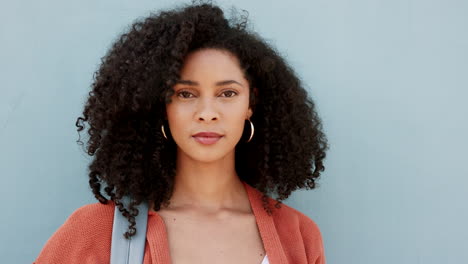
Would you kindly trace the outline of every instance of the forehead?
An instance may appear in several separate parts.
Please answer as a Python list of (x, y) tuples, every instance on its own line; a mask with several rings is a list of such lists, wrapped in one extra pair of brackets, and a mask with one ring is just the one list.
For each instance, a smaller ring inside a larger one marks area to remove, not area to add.
[(228, 51), (215, 49), (203, 49), (201, 50), (193, 51), (186, 56), (180, 74), (182, 78), (209, 78), (220, 79), (231, 78), (229, 79), (238, 78), (236, 79), (243, 78), (243, 73), (238, 58)]

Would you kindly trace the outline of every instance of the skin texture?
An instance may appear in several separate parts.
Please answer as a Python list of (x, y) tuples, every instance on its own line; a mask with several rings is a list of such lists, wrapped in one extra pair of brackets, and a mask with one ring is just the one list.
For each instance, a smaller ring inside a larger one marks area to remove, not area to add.
[[(112, 200), (129, 223), (129, 229), (124, 235), (128, 238), (136, 234), (135, 221), (138, 212), (134, 207), (147, 200), (154, 212), (166, 208), (190, 208), (209, 214), (227, 209), (248, 212), (245, 195), (239, 183), (242, 180), (263, 193), (262, 204), (269, 215), (296, 189), (316, 189), (316, 182), (323, 170), (328, 145), (315, 104), (311, 97), (314, 93), (314, 86), (309, 94), (299, 78), (280, 53), (259, 35), (248, 29), (247, 17), (243, 15), (227, 18), (222, 9), (214, 4), (186, 4), (152, 14), (133, 23), (111, 46), (93, 77), (93, 83), (82, 114), (76, 121), (77, 132), (87, 129), (86, 153), (93, 158), (89, 166), (89, 185), (98, 202), (105, 204)], [(218, 143), (208, 146), (200, 145), (191, 138), (192, 133), (213, 129), (225, 135)], [(182, 88), (192, 89), (194, 97), (186, 100), (175, 95)], [(239, 81), (244, 89), (233, 84), (218, 87), (213, 84), (226, 79)], [(251, 132), (249, 123), (244, 121), (249, 117), (256, 129), (252, 140), (247, 142)], [(195, 79), (199, 86), (180, 85), (180, 80)], [(121, 201), (126, 194), (134, 199), (129, 205), (124, 205)], [(229, 99), (232, 94), (223, 92), (226, 88), (238, 90), (239, 94)], [(274, 206), (268, 202), (268, 196), (278, 201)], [(165, 128), (167, 139), (162, 135), (161, 126)]]
[[(166, 106), (168, 121), (171, 133), (177, 145), (177, 162), (174, 192), (170, 202), (175, 206), (188, 205), (194, 206), (199, 209), (205, 208), (215, 211), (223, 207), (234, 207), (238, 199), (239, 190), (243, 188), (235, 169), (235, 147), (238, 143), (242, 135), (245, 121), (251, 117), (253, 111), (249, 105), (249, 83), (244, 77), (237, 58), (232, 54), (226, 51), (213, 49), (202, 49), (188, 55), (181, 70), (181, 81), (174, 86), (175, 92), (172, 98), (172, 102)], [(223, 135), (217, 143), (210, 145), (202, 145), (191, 136), (202, 131), (213, 131)], [(225, 85), (217, 85), (217, 83), (225, 81)]]
[[(175, 92), (166, 108), (168, 122), (172, 136), (177, 146), (176, 172), (170, 206), (162, 208), (157, 212), (164, 220), (168, 236), (171, 260), (175, 263), (260, 263), (265, 255), (265, 251), (247, 195), (235, 168), (235, 148), (242, 136), (246, 118), (250, 118), (253, 112), (249, 104), (249, 96), (250, 86), (236, 56), (226, 50), (212, 49), (200, 49), (188, 54), (181, 69), (180, 80), (173, 88)], [(224, 136), (213, 145), (204, 145), (194, 140), (193, 135), (202, 131), (216, 132)]]

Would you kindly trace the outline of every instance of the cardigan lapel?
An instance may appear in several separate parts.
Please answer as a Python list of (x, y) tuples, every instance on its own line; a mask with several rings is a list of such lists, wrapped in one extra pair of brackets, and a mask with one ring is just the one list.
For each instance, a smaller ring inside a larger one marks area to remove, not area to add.
[[(271, 216), (264, 210), (262, 202), (262, 193), (242, 180), (243, 184), (248, 196), (252, 210), (256, 219), (256, 221), (264, 247), (269, 260), (270, 264), (286, 264), (288, 263), (274, 223), (273, 217)], [(167, 231), (164, 221), (160, 215), (149, 209), (148, 214), (147, 239), (150, 247), (151, 258), (155, 264), (170, 264), (171, 262), (170, 254)]]
[(280, 241), (278, 233), (273, 219), (274, 211), (272, 216), (268, 215), (268, 214), (263, 207), (262, 198), (263, 194), (259, 191), (253, 187), (243, 181), (242, 182), (244, 185), (248, 195), (253, 212), (255, 216), (260, 235), (264, 245), (270, 264), (287, 264), (288, 262), (284, 250)]
[(148, 213), (147, 240), (150, 247), (151, 257), (153, 263), (158, 264), (170, 264), (171, 262), (169, 246), (168, 237), (166, 227), (163, 219), (160, 215), (153, 211), (149, 209)]

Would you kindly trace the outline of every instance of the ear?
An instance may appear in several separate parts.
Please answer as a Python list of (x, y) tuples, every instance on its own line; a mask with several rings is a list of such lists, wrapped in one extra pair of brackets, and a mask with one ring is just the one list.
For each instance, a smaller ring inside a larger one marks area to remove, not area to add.
[[(253, 89), (253, 93), (255, 94), (255, 101), (259, 100), (257, 99), (258, 97), (258, 90), (255, 86)], [(253, 111), (251, 107), (250, 106), (248, 110), (247, 119), (248, 119), (253, 115)]]
[(252, 117), (253, 112), (251, 107), (249, 107), (247, 114), (247, 118), (245, 119), (250, 119), (251, 115)]

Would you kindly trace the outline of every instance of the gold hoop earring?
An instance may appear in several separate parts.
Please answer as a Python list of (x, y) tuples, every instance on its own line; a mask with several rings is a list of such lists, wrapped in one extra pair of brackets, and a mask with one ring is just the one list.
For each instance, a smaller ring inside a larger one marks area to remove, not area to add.
[(250, 142), (254, 134), (254, 126), (252, 122), (251, 123), (250, 119), (246, 120), (250, 122), (251, 129), (251, 133), (250, 137), (247, 142)]
[(164, 123), (161, 127), (161, 131), (162, 131), (164, 137), (167, 139), (167, 137), (164, 130)]

